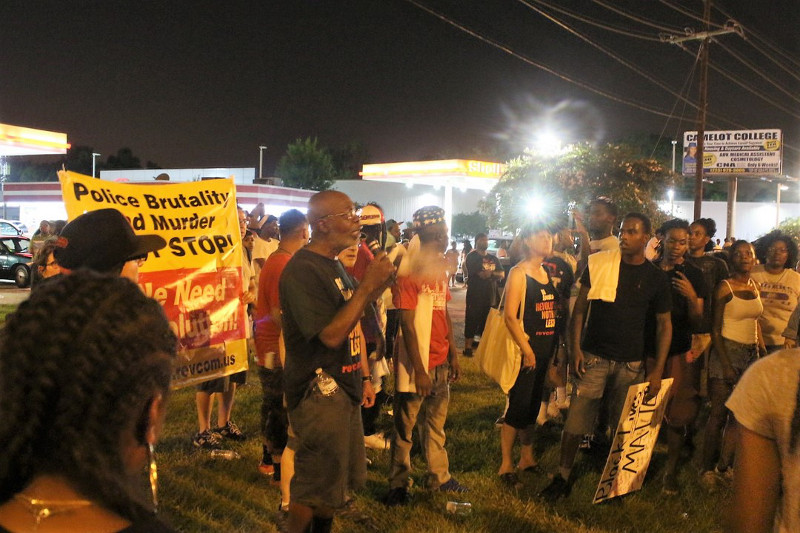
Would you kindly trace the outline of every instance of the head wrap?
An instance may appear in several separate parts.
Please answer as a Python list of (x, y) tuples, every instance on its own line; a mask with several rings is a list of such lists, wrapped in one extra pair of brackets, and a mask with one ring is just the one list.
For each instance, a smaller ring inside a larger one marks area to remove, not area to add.
[(445, 222), (445, 213), (443, 209), (437, 206), (426, 206), (417, 210), (413, 215), (413, 227), (416, 229), (426, 226)]

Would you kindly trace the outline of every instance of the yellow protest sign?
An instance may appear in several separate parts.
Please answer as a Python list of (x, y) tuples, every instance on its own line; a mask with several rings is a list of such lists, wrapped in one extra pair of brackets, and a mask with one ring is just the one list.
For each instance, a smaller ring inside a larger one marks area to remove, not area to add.
[(667, 395), (673, 383), (673, 377), (661, 380), (661, 388), (655, 397), (647, 399), (646, 394), (649, 382), (630, 386), (628, 391), (612, 446), (601, 479), (592, 503), (597, 503), (641, 489), (650, 462), (667, 404)]
[(70, 220), (85, 212), (107, 208), (117, 209), (128, 219), (137, 234), (158, 234), (168, 243), (165, 248), (152, 254), (140, 268), (139, 284), (143, 291), (162, 305), (173, 330), (179, 338), (180, 348), (173, 375), (172, 386), (178, 388), (247, 369), (246, 310), (239, 299), (242, 292), (242, 248), (233, 180), (225, 179), (172, 184), (161, 182), (142, 184), (110, 182), (63, 170), (59, 175), (65, 207)]

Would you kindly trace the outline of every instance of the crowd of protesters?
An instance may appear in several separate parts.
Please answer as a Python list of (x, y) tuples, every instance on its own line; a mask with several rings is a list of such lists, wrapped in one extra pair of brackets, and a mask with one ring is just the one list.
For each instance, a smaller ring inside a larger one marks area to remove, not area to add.
[[(656, 229), (643, 213), (619, 214), (612, 199), (599, 197), (572, 214), (574, 224), (535, 216), (494, 254), (488, 252), (488, 236), (479, 233), (459, 251), (439, 206), (418, 209), (404, 231), (375, 204), (357, 206), (342, 192), (325, 191), (310, 198), (306, 214), (292, 209), (278, 216), (238, 209), (244, 279), (240, 303), (249, 316), (248, 333), (262, 392), (260, 433), (263, 447), (258, 470), (280, 486), (279, 527), (289, 531), (331, 531), (336, 510), (351, 506), (366, 477), (366, 448), (390, 450), (385, 505), (408, 505), (411, 497), (411, 451), (416, 427), (426, 468), (426, 489), (459, 494), (470, 491), (451, 474), (445, 432), (451, 385), (462, 375), (459, 356), (472, 357), (491, 308), (504, 303), (502, 317), (523, 358), (499, 424), (498, 481), (512, 489), (521, 487), (520, 471), (544, 475), (534, 450), (537, 427), (549, 422), (563, 423), (558, 463), (540, 497), (546, 502), (570, 496), (579, 448), (608, 450), (630, 385), (647, 383), (647, 397), (657, 396), (664, 378), (673, 378), (661, 430), (668, 456), (659, 480), (665, 496), (681, 493), (680, 471), (694, 472), (708, 490), (734, 485), (733, 529), (745, 531), (800, 531), (800, 357), (795, 350), (800, 320), (800, 275), (796, 272), (798, 248), (791, 236), (775, 231), (752, 243), (727, 237), (721, 248), (713, 219), (669, 220)], [(32, 295), (8, 321), (2, 335), (0, 404), (7, 419), (0, 440), (9, 444), (0, 462), (0, 531), (34, 530), (46, 521), (49, 531), (89, 523), (108, 531), (169, 531), (151, 515), (157, 504), (153, 447), (160, 433), (175, 341), (157, 304), (135, 290), (139, 265), (166, 243), (155, 235), (136, 235), (119, 211), (105, 209), (83, 214), (53, 234), (53, 224), (43, 222), (31, 243), (37, 280)], [(247, 373), (202, 382), (195, 391), (199, 430), (190, 440), (199, 449), (218, 449), (227, 440), (247, 438), (231, 417), (236, 389)], [(456, 346), (448, 305), (459, 271), (466, 286), (465, 345)], [(85, 427), (104, 425), (102, 443), (74, 437), (78, 427), (68, 413), (81, 413)], [(34, 349), (31, 340), (52, 362), (9, 372), (13, 362)], [(152, 504), (132, 487), (132, 472), (149, 468)], [(36, 330), (35, 316), (65, 314), (66, 328)], [(41, 413), (22, 407), (21, 394), (36, 394), (49, 408)], [(703, 435), (697, 470), (686, 457), (698, 433)], [(390, 436), (376, 430), (385, 404), (393, 420)], [(119, 354), (119, 365), (110, 365), (101, 355)], [(212, 425), (212, 404), (218, 402), (216, 425)], [(126, 365), (141, 367), (140, 372), (126, 372)]]

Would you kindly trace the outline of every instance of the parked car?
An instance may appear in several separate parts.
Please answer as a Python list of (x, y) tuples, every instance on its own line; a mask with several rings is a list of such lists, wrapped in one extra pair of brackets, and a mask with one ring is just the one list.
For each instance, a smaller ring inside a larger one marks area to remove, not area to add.
[(29, 239), (21, 236), (2, 236), (0, 239), (0, 279), (4, 279), (13, 280), (18, 287), (22, 288), (30, 286), (31, 274), (31, 267), (29, 264), (32, 259), (32, 255), (29, 251)]
[(24, 233), (22, 229), (11, 221), (5, 220), (0, 219), (0, 236), (18, 236)]

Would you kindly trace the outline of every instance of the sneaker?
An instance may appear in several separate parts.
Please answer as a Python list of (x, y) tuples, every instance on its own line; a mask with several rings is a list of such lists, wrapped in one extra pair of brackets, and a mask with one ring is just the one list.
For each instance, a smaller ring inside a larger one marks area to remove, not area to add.
[(285, 533), (289, 531), (289, 518), (288, 505), (285, 509), (280, 502), (278, 508), (275, 514), (275, 522), (278, 532)]
[(213, 430), (224, 438), (236, 441), (242, 441), (246, 439), (246, 437), (236, 424), (229, 420), (226, 425)]
[(680, 492), (680, 488), (676, 474), (667, 473), (663, 476), (662, 493), (666, 495), (678, 495)]
[(460, 493), (464, 493), (469, 492), (468, 488), (460, 484), (455, 478), (451, 477), (449, 480), (438, 487), (438, 490), (442, 492)]
[(462, 353), (463, 357), (469, 358), (473, 357), (473, 350), (468, 348), (465, 348)]
[(385, 450), (389, 449), (390, 443), (389, 439), (386, 438), (383, 433), (377, 431), (377, 433), (370, 435), (364, 437), (365, 447), (372, 449), (381, 450)]
[(384, 498), (384, 504), (388, 506), (392, 506), (405, 505), (409, 503), (410, 499), (408, 491), (405, 487), (397, 487), (390, 490)]
[(270, 477), (274, 475), (274, 467), (271, 463), (269, 464), (262, 462), (258, 465), (258, 469), (260, 473), (266, 476), (270, 476)]
[(209, 449), (219, 449), (221, 446), (221, 439), (215, 433), (210, 430), (204, 430), (206, 431), (196, 433), (192, 440), (193, 445), (198, 448)]
[(547, 501), (553, 502), (560, 498), (569, 496), (571, 490), (571, 486), (568, 481), (563, 478), (560, 474), (556, 474), (549, 485), (542, 490), (538, 495)]

